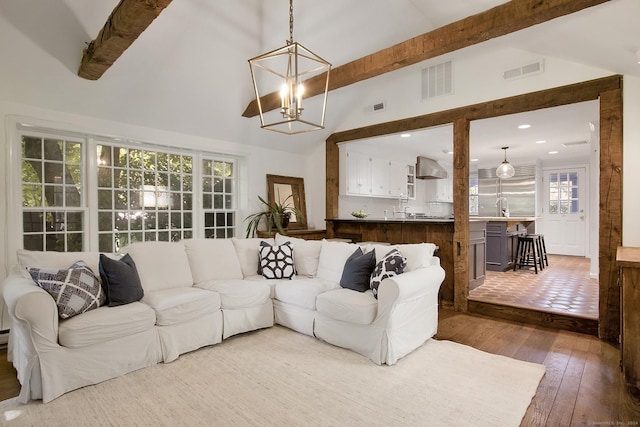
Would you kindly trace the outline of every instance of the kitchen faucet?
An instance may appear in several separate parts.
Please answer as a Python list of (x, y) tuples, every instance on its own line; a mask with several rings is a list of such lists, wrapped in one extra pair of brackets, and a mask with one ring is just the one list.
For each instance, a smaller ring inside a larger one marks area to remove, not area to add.
[(501, 196), (499, 197), (498, 197), (495, 203), (496, 208), (499, 204), (500, 205), (499, 216), (507, 217), (507, 219), (510, 215), (508, 200), (505, 196)]
[(398, 210), (396, 210), (396, 206), (393, 206), (393, 217), (394, 215), (394, 218), (396, 213), (400, 213), (402, 217), (406, 217), (408, 206), (403, 206), (404, 203), (408, 203), (409, 197), (408, 199), (408, 195), (403, 194), (405, 193), (400, 193), (399, 197), (398, 198), (398, 207), (397, 205)]

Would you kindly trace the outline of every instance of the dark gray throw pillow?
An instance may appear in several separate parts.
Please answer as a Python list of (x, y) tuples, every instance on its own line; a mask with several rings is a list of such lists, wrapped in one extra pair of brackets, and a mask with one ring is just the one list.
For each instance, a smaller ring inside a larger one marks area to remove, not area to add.
[(140, 300), (144, 294), (135, 263), (128, 253), (119, 260), (112, 259), (101, 253), (99, 266), (101, 277), (106, 289), (108, 304), (110, 307), (128, 304)]
[(360, 292), (364, 292), (370, 288), (370, 278), (376, 264), (375, 249), (367, 253), (363, 253), (362, 248), (357, 248), (351, 256), (347, 260), (345, 264), (340, 282), (341, 287), (354, 290)]

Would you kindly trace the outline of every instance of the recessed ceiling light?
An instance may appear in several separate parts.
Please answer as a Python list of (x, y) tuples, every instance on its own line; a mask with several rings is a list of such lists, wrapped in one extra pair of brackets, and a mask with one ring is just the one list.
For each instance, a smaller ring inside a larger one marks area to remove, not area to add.
[(472, 162), (476, 162), (480, 160), (476, 158), (469, 160)]
[(518, 129), (527, 129), (531, 127), (531, 125), (529, 124), (522, 124), (518, 126)]
[(540, 140), (536, 141), (536, 144), (543, 144), (547, 142), (546, 140)]
[(556, 154), (560, 153), (557, 151), (551, 151), (549, 152), (547, 153), (549, 154), (553, 154), (551, 155)]
[(409, 133), (404, 133), (400, 135), (403, 138), (407, 138), (411, 136), (411, 134)]

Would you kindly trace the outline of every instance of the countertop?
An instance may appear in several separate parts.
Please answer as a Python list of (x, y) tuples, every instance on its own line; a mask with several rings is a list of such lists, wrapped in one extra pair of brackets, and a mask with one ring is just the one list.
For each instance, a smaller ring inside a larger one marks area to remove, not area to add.
[(470, 216), (469, 219), (471, 221), (497, 222), (532, 222), (542, 219), (538, 217), (520, 217), (516, 216), (506, 217), (486, 217)]
[(455, 222), (453, 218), (428, 218), (424, 219), (408, 218), (395, 218), (389, 217), (388, 219), (367, 217), (368, 218), (359, 218), (352, 217), (348, 218), (334, 218), (326, 219), (326, 221), (354, 222), (381, 223), (451, 223)]

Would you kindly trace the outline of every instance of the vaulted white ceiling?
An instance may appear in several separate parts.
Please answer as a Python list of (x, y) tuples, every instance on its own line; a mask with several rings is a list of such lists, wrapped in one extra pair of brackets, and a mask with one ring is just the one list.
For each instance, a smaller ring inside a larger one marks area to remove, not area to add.
[[(288, 0), (240, 0), (223, 2), (208, 0), (175, 0), (98, 81), (87, 81), (76, 76), (84, 45), (96, 37), (118, 0), (5, 0), (0, 3), (0, 52), (3, 56), (0, 78), (1, 99), (46, 108), (225, 141), (266, 146), (287, 151), (304, 152), (325, 140), (331, 133), (350, 128), (344, 118), (357, 101), (367, 96), (368, 85), (360, 83), (330, 93), (325, 130), (296, 136), (286, 136), (259, 129), (259, 118), (243, 118), (241, 114), (253, 96), (247, 59), (283, 45), (288, 36)], [(503, 3), (504, 0), (320, 0), (295, 0), (294, 5), (294, 38), (337, 66)], [(607, 3), (454, 53), (450, 57), (509, 47), (544, 57), (554, 57), (621, 74), (640, 75), (634, 52), (640, 47), (640, 28), (634, 20), (640, 15), (640, 2), (636, 0), (613, 0)], [(566, 123), (558, 113), (539, 118), (549, 130)], [(582, 134), (573, 136), (562, 129), (562, 140), (583, 140), (584, 126), (575, 126)], [(376, 116), (362, 118), (363, 123), (376, 123)], [(585, 116), (582, 120), (586, 124), (594, 118)], [(491, 148), (502, 143), (494, 139)], [(35, 50), (47, 60), (33, 55)], [(476, 130), (476, 135), (492, 132)]]

